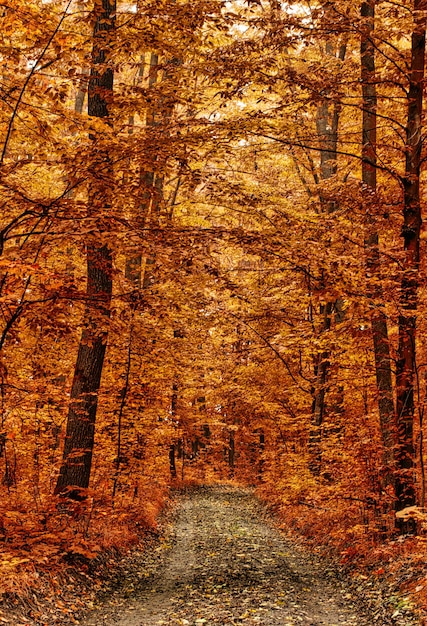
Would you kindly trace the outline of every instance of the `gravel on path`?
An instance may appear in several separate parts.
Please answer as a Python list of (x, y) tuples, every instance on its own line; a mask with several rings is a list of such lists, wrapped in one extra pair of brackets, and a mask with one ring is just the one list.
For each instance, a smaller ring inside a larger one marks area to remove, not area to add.
[(300, 626), (368, 626), (398, 623), (407, 626), (419, 623), (408, 616), (404, 621), (385, 621), (369, 612), (347, 584), (328, 574), (329, 570), (320, 566), (315, 557), (296, 547), (273, 526), (266, 510), (253, 495), (251, 491), (227, 486), (199, 488), (189, 495), (180, 498), (175, 517), (161, 545), (156, 548), (155, 554), (141, 556), (140, 564), (133, 558), (129, 579), (123, 582), (120, 593), (113, 594), (82, 623), (86, 626), (211, 626), (219, 624), (223, 626)]

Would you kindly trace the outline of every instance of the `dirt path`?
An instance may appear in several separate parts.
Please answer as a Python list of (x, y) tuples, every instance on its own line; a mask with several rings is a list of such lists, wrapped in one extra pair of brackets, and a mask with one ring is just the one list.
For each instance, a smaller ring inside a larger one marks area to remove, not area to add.
[[(230, 488), (200, 489), (182, 501), (177, 512), (176, 521), (163, 545), (149, 561), (144, 561), (120, 597), (114, 596), (88, 619), (83, 622), (86, 626), (150, 626), (167, 625), (196, 626), (220, 624), (224, 626), (242, 625), (279, 626), (334, 626), (383, 624), (383, 621), (374, 620), (352, 603), (352, 594), (334, 578), (328, 580), (327, 569), (320, 571), (310, 556), (295, 549), (268, 521), (265, 510), (249, 492)], [(416, 623), (405, 620), (403, 625)]]

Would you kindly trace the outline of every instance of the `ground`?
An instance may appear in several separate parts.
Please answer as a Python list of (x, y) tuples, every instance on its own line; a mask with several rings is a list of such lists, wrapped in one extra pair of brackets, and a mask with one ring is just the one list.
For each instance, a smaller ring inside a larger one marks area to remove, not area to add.
[(162, 541), (148, 553), (134, 553), (122, 565), (122, 583), (116, 591), (103, 599), (93, 611), (78, 622), (87, 626), (150, 626), (167, 625), (196, 626), (220, 624), (224, 626), (240, 625), (279, 626), (358, 626), (394, 624), (402, 626), (414, 626), (421, 623), (407, 611), (394, 608), (387, 610), (373, 601), (374, 593), (364, 599), (347, 578), (340, 578), (336, 570), (284, 537), (275, 526), (273, 519), (249, 490), (224, 487), (200, 488), (179, 499), (173, 522), (169, 523)]
[(252, 489), (219, 485), (212, 487), (200, 487), (177, 493), (171, 506), (159, 523), (159, 531), (151, 536), (144, 534), (140, 543), (126, 554), (110, 551), (94, 559), (70, 562), (61, 574), (40, 572), (38, 588), (25, 593), (5, 596), (0, 604), (0, 626), (215, 626), (254, 626), (427, 626), (427, 619), (412, 614), (409, 600), (398, 593), (399, 581), (379, 580), (361, 573), (351, 576), (340, 566), (299, 545), (294, 537), (287, 537), (279, 530), (278, 521), (254, 495)]

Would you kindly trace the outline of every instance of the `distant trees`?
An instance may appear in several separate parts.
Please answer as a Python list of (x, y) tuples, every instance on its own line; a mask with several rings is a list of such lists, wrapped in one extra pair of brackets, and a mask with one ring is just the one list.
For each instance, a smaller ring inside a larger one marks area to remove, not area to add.
[[(294, 243), (288, 233), (295, 214), (282, 198), (269, 213), (271, 195), (265, 194), (252, 211), (267, 218), (273, 227), (276, 249), (266, 242), (262, 254), (283, 262), (291, 254), (295, 265), (288, 280), (295, 285), (295, 266), (307, 278), (308, 293), (301, 301), (301, 344), (310, 346), (309, 335), (303, 325), (304, 303), (308, 300), (307, 317), (314, 330), (324, 328), (327, 332), (315, 342), (320, 366), (315, 364), (315, 377), (305, 374), (312, 382), (314, 399), (309, 437), (310, 466), (319, 477), (337, 483), (344, 456), (352, 439), (336, 408), (336, 401), (342, 402), (347, 418), (354, 393), (348, 386), (346, 371), (354, 371), (356, 358), (362, 360), (373, 350), (364, 367), (369, 369), (352, 374), (360, 381), (363, 404), (357, 412), (372, 419), (373, 397), (378, 401), (379, 419), (377, 423), (373, 466), (361, 449), (361, 463), (372, 466), (366, 476), (375, 496), (366, 496), (376, 510), (380, 499), (400, 510), (416, 502), (415, 492), (414, 393), (420, 381), (416, 352), (417, 275), (420, 261), (418, 248), (420, 217), (420, 132), (422, 125), (422, 95), (419, 89), (424, 70), (424, 13), (417, 4), (398, 8), (381, 4), (374, 24), (375, 2), (362, 2), (358, 8), (338, 1), (314, 7), (301, 3), (295, 11), (262, 11), (248, 23), (263, 23), (264, 31), (247, 30), (240, 47), (242, 53), (232, 66), (225, 66), (230, 95), (237, 92), (246, 96), (244, 113), (240, 117), (240, 127), (248, 135), (251, 153), (256, 156), (254, 178), (259, 178), (258, 169), (266, 168), (276, 181), (281, 179), (270, 158), (261, 165), (266, 146), (281, 159), (287, 178), (284, 194), (294, 198), (299, 184), (299, 194), (305, 193), (308, 207), (334, 206), (330, 216), (299, 204), (300, 215), (296, 218), (298, 237)], [(339, 75), (335, 70), (334, 52), (341, 37), (342, 50), (356, 51), (361, 46), (360, 67), (342, 57)], [(266, 336), (270, 344), (282, 349), (289, 344), (285, 338), (298, 332), (294, 329), (288, 333), (278, 325)], [(285, 384), (297, 387), (300, 375), (306, 368), (300, 348), (299, 367), (292, 363), (292, 356), (285, 361), (291, 380)], [(335, 330), (332, 324), (335, 297), (347, 311)], [(411, 42), (411, 49), (393, 45), (394, 33), (405, 24), (404, 42)], [(258, 72), (255, 51), (266, 59), (270, 51), (275, 60)], [(398, 209), (403, 209), (404, 256), (399, 249), (400, 223)], [(358, 247), (366, 248), (366, 277), (358, 260)], [(308, 412), (300, 398), (291, 412), (295, 415)], [(373, 348), (366, 343), (369, 316)], [(279, 39), (286, 53), (271, 52)], [(243, 85), (245, 68), (254, 81)], [(394, 400), (392, 373), (397, 362)], [(330, 364), (331, 346), (339, 356)], [(282, 219), (286, 235), (278, 236)], [(231, 119), (229, 128), (239, 128), (236, 120)], [(313, 27), (308, 33), (303, 26), (309, 21)], [(289, 301), (284, 295), (282, 305), (286, 311)], [(255, 101), (262, 114), (252, 112)], [(305, 253), (302, 241), (309, 245), (310, 253)], [(354, 182), (361, 175), (362, 188)], [(273, 336), (280, 336), (278, 343), (271, 342)], [(372, 438), (373, 422), (367, 428)], [(418, 350), (423, 353), (422, 342), (418, 342)], [(288, 177), (290, 168), (296, 178)], [(400, 338), (396, 343), (396, 328)]]

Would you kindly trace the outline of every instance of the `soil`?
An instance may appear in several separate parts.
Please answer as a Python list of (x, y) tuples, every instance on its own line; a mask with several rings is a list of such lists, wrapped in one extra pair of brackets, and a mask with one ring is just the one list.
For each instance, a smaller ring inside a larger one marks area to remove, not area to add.
[(121, 582), (115, 591), (110, 591), (96, 601), (97, 607), (91, 613), (80, 616), (77, 623), (87, 626), (214, 626), (250, 625), (265, 626), (351, 626), (383, 625), (415, 626), (421, 623), (402, 602), (396, 607), (384, 602), (381, 593), (373, 589), (366, 593), (337, 570), (284, 537), (274, 525), (274, 521), (250, 490), (222, 486), (199, 488), (179, 498), (173, 521), (169, 520), (161, 541), (148, 552), (134, 552), (121, 563)]

